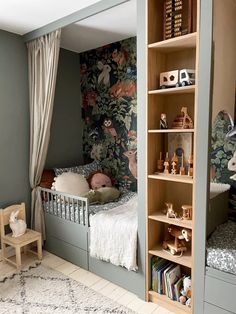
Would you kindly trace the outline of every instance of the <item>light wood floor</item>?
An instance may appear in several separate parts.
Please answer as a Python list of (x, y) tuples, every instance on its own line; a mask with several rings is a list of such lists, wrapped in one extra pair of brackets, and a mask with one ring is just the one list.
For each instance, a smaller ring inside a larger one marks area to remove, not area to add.
[[(111, 299), (122, 305), (135, 311), (140, 314), (174, 314), (174, 313), (156, 305), (156, 304), (144, 302), (135, 295), (120, 287), (98, 276), (64, 260), (48, 252), (44, 251), (44, 255), (42, 263), (43, 265), (48, 266), (72, 278)], [(9, 275), (15, 271), (14, 267), (7, 263), (0, 262), (0, 277)], [(32, 263), (35, 258), (32, 254), (27, 256), (22, 255), (22, 263), (24, 267)]]

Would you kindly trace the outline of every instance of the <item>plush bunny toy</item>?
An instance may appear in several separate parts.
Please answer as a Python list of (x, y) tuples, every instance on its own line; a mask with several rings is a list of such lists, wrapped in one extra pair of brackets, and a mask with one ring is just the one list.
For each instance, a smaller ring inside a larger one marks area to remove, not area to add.
[[(233, 157), (229, 160), (228, 165), (228, 170), (236, 172), (236, 153), (235, 151)], [(230, 179), (235, 180), (236, 180), (236, 174), (235, 174), (231, 176)]]
[(26, 230), (27, 226), (24, 220), (19, 219), (18, 221), (17, 217), (19, 213), (19, 209), (18, 211), (14, 212), (11, 213), (9, 221), (11, 230), (12, 230), (12, 237), (18, 237), (24, 234)]

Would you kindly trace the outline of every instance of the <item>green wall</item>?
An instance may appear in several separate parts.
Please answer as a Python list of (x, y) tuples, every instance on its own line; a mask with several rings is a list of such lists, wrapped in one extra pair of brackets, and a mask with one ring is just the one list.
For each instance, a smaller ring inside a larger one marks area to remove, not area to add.
[(27, 53), (27, 49), (21, 36), (0, 30), (0, 120), (0, 208), (10, 204), (23, 201), (27, 203), (29, 209), (30, 192), (28, 175), (29, 153), (29, 114), (28, 91)]
[(70, 166), (77, 165), (82, 163), (82, 125), (80, 99), (80, 67), (79, 54), (61, 48), (59, 58), (58, 71), (55, 95), (54, 108), (52, 121), (51, 134), (47, 159), (46, 164), (47, 169), (48, 168)]

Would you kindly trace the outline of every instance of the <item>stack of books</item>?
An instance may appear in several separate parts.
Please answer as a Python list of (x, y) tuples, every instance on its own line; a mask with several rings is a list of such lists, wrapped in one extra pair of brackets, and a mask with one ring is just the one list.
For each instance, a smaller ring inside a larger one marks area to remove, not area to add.
[(152, 269), (152, 290), (160, 294), (164, 294), (168, 296), (170, 299), (178, 301), (181, 294), (180, 292), (183, 287), (183, 281), (184, 277), (181, 273), (180, 265), (176, 264), (164, 259), (154, 256), (153, 256), (151, 261)]

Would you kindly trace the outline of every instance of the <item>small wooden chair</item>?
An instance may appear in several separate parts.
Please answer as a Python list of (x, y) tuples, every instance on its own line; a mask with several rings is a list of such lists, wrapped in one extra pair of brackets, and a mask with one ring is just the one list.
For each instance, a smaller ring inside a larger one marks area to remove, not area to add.
[[(25, 254), (27, 251), (27, 245), (37, 241), (37, 253), (30, 250), (29, 251), (33, 253), (38, 255), (38, 259), (42, 260), (42, 239), (40, 233), (30, 229), (27, 229), (24, 235), (14, 238), (12, 237), (12, 233), (8, 234), (5, 234), (5, 226), (9, 225), (9, 220), (10, 216), (13, 211), (19, 210), (18, 218), (25, 221), (25, 202), (20, 204), (14, 205), (8, 207), (4, 209), (0, 209), (0, 217), (1, 237), (1, 241), (2, 255), (3, 261), (7, 261), (15, 266), (19, 269), (21, 268), (21, 249), (23, 246)], [(16, 263), (6, 257), (6, 246), (14, 247), (16, 255)]]

